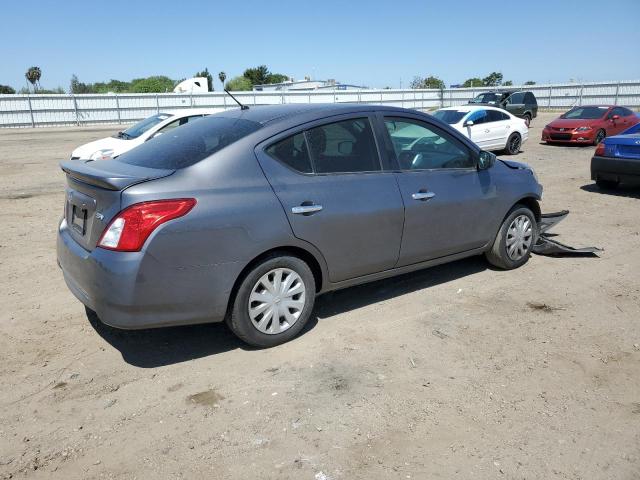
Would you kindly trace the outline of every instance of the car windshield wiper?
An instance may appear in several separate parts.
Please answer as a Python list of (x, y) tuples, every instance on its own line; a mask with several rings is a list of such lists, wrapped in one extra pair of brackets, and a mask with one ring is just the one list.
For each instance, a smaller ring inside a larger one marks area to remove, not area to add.
[(123, 131), (121, 131), (117, 133), (117, 137), (119, 138), (128, 139), (132, 138), (131, 135)]

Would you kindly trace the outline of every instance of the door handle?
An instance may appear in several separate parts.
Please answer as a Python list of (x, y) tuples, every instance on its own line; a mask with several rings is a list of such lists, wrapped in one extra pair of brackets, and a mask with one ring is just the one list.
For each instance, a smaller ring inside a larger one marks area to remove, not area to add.
[(435, 193), (431, 192), (424, 192), (420, 191), (412, 194), (412, 198), (415, 200), (425, 201), (435, 197)]
[(324, 208), (320, 205), (313, 204), (311, 205), (303, 205), (292, 207), (292, 209), (291, 210), (293, 214), (297, 214), (308, 215), (315, 213), (322, 210)]

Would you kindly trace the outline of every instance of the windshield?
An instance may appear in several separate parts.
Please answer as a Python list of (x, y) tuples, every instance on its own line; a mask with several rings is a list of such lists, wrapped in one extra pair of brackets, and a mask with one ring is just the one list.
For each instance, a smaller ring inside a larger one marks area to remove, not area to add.
[(116, 137), (126, 139), (132, 139), (137, 138), (144, 133), (156, 125), (165, 120), (173, 116), (172, 114), (160, 113), (149, 117), (137, 123), (125, 130), (117, 134)]
[(255, 122), (242, 119), (222, 117), (213, 115), (172, 130), (125, 153), (114, 160), (133, 165), (162, 169), (181, 169), (192, 165), (259, 129), (261, 125)]
[(608, 111), (608, 107), (577, 107), (562, 115), (560, 118), (567, 119), (598, 119), (602, 117)]
[(485, 103), (496, 102), (500, 99), (496, 93), (483, 93), (478, 95), (473, 99), (468, 103)]
[(437, 110), (433, 115), (440, 120), (446, 123), (451, 124), (455, 124), (459, 122), (468, 112), (453, 110)]

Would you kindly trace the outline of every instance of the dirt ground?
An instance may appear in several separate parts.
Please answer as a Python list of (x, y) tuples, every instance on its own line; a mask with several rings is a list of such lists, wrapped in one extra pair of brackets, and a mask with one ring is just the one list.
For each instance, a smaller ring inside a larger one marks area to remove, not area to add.
[(606, 248), (599, 258), (534, 258), (522, 269), (506, 272), (493, 270), (479, 257), (320, 297), (311, 326), (296, 340), (271, 350), (251, 350), (236, 340), (222, 324), (133, 332), (115, 331), (87, 318), (83, 307), (66, 288), (55, 260), (56, 227), (63, 210), (63, 175), (57, 165), (76, 146), (115, 131), (117, 127), (0, 130), (0, 230), (0, 478), (67, 479), (85, 478), (340, 479), (640, 479), (640, 188), (623, 188), (615, 193), (601, 193), (588, 178), (592, 147), (554, 147), (539, 144), (541, 128), (556, 114), (544, 113), (534, 121), (529, 140), (515, 159), (533, 164), (545, 188), (543, 211), (571, 210), (571, 216), (556, 228), (562, 240), (577, 246), (595, 245)]

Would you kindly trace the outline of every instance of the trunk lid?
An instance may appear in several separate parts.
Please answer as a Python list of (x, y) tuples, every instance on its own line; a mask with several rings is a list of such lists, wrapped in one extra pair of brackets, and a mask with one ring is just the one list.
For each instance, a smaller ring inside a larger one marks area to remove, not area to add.
[(631, 134), (627, 135), (622, 135), (611, 137), (605, 140), (605, 145), (607, 150), (612, 149), (607, 153), (611, 156), (627, 158), (640, 159), (640, 134)]
[(91, 162), (75, 161), (61, 162), (61, 169), (66, 173), (67, 181), (65, 200), (65, 217), (72, 237), (84, 248), (90, 251), (95, 248), (105, 228), (111, 220), (121, 209), (121, 192), (130, 186), (171, 175), (175, 170), (149, 168), (131, 165), (113, 160)]

